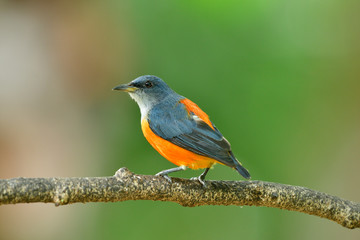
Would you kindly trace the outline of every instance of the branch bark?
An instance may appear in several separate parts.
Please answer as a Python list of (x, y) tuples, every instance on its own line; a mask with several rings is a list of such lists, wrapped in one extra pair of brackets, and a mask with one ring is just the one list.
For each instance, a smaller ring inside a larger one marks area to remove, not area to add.
[(183, 206), (192, 207), (204, 205), (213, 205), (262, 206), (271, 207), (301, 212), (329, 219), (349, 229), (360, 228), (360, 204), (303, 187), (260, 181), (206, 181), (205, 187), (196, 181), (176, 178), (170, 183), (162, 177), (145, 175), (137, 175), (122, 167), (116, 172), (115, 176), (109, 177), (61, 178), (17, 178), (0, 180), (0, 205), (10, 204), (40, 202), (47, 203), (53, 203), (57, 206), (81, 202), (111, 202), (133, 200), (147, 200), (175, 202)]

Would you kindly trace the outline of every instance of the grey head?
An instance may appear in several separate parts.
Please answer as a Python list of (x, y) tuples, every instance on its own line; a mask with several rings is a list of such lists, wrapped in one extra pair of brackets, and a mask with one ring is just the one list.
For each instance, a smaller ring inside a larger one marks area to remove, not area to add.
[(127, 84), (123, 84), (115, 87), (113, 90), (118, 90), (128, 92), (131, 97), (136, 101), (139, 106), (141, 111), (142, 117), (145, 117), (148, 112), (152, 109), (152, 107), (166, 100), (173, 99), (180, 99), (181, 97), (170, 88), (163, 80), (158, 77), (151, 75), (145, 75), (139, 77)]

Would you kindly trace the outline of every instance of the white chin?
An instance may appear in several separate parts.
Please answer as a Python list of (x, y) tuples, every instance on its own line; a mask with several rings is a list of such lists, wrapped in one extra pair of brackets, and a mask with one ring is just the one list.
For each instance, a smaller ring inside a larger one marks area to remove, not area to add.
[(142, 94), (133, 93), (129, 93), (130, 97), (136, 101), (140, 109), (142, 118), (146, 117), (148, 113), (151, 109), (152, 105), (152, 102), (148, 99), (144, 99), (144, 96), (143, 98)]

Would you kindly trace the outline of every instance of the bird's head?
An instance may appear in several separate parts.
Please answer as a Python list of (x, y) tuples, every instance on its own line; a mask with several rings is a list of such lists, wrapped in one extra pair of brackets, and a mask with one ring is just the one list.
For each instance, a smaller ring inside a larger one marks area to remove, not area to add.
[(149, 75), (145, 75), (139, 77), (127, 84), (123, 84), (115, 87), (112, 89), (121, 91), (128, 92), (133, 99), (137, 102), (140, 108), (142, 113), (149, 110), (154, 106), (170, 95), (175, 94), (173, 90), (162, 80), (155, 76)]

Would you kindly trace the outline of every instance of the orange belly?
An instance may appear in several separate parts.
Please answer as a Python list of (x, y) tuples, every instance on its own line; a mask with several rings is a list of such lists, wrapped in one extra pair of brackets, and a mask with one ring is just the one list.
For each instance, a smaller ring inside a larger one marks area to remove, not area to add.
[(211, 167), (215, 163), (217, 163), (217, 161), (211, 158), (205, 157), (192, 152), (178, 146), (160, 137), (153, 133), (148, 124), (147, 120), (143, 119), (141, 124), (143, 133), (145, 137), (152, 146), (164, 157), (168, 160), (176, 165), (181, 166), (186, 166), (192, 169), (207, 168)]

